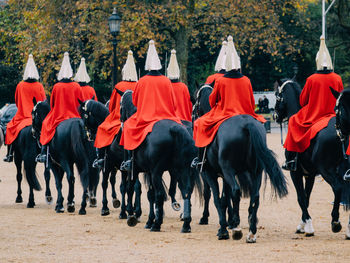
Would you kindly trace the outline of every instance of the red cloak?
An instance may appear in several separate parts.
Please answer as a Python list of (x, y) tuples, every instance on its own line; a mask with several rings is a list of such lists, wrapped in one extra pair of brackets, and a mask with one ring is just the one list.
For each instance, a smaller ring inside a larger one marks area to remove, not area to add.
[(124, 127), (120, 143), (126, 150), (134, 150), (143, 142), (147, 135), (147, 134), (151, 132), (154, 124), (160, 120), (167, 119), (172, 120), (180, 124), (181, 124), (180, 118), (176, 116), (175, 101), (173, 89), (170, 80), (166, 77), (162, 75), (147, 75), (141, 78), (140, 78), (135, 88), (135, 92), (133, 94), (133, 102), (137, 109), (136, 113), (131, 116), (124, 124)]
[(97, 101), (98, 101), (96, 93), (93, 87), (92, 87), (88, 85), (80, 85), (82, 89), (82, 92), (84, 101), (92, 99), (94, 96), (94, 100)]
[(41, 145), (45, 145), (49, 143), (55, 134), (56, 128), (61, 122), (67, 119), (74, 118), (80, 118), (78, 110), (79, 103), (78, 99), (83, 101), (82, 89), (78, 83), (74, 82), (60, 82), (55, 84), (52, 91), (50, 105), (51, 105), (51, 109), (47, 116), (44, 120), (42, 126), (40, 141)]
[[(113, 109), (102, 124), (98, 127), (94, 147), (99, 148), (105, 147), (111, 144), (116, 135), (119, 131), (121, 127), (120, 114), (120, 103), (121, 97), (114, 89), (111, 98), (109, 106), (110, 109)], [(121, 81), (114, 87), (122, 91), (130, 90), (134, 91), (136, 84), (136, 82)], [(113, 95), (113, 100), (111, 99)]]
[(37, 102), (42, 101), (46, 99), (45, 92), (42, 84), (38, 82), (31, 82), (33, 83), (22, 81), (17, 85), (15, 95), (15, 102), (18, 109), (17, 112), (11, 121), (7, 124), (5, 144), (9, 145), (16, 139), (20, 131), (24, 128), (28, 126), (32, 125), (32, 117), (31, 113), (34, 106), (33, 102), (33, 98), (35, 98)]
[(327, 74), (317, 73), (312, 75), (308, 78), (300, 96), (300, 101), (301, 109), (289, 119), (287, 137), (284, 146), (288, 151), (299, 152), (304, 152), (310, 145), (311, 140), (316, 136), (318, 132), (327, 126), (330, 119), (335, 116), (334, 108), (336, 103), (336, 100), (332, 94), (329, 87), (331, 87), (340, 93), (343, 89), (343, 84), (340, 76), (333, 72)]
[(214, 82), (215, 81), (216, 81), (220, 78), (224, 76), (224, 73), (215, 73), (215, 74), (208, 76), (206, 81), (205, 84), (210, 84)]
[(189, 92), (187, 85), (181, 82), (172, 82), (172, 86), (174, 90), (175, 99), (176, 111), (177, 116), (182, 120), (191, 121), (192, 119), (192, 115), (191, 117), (192, 111), (192, 103), (190, 99), (190, 95)]
[(250, 115), (259, 121), (263, 123), (266, 121), (262, 116), (258, 115), (254, 112), (255, 104), (251, 83), (249, 79), (245, 76), (240, 75), (240, 77), (234, 78), (225, 77), (219, 78), (216, 82), (213, 90), (209, 98), (209, 102), (212, 108), (210, 111), (198, 119), (194, 123), (194, 133), (195, 145), (198, 147), (204, 147), (210, 144), (214, 138), (222, 122), (234, 116), (244, 114)]

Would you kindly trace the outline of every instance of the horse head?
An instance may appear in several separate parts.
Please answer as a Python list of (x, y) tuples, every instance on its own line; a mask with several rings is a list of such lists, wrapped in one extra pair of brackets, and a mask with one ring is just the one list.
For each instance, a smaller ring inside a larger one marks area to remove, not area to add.
[(336, 118), (336, 127), (339, 132), (340, 130), (340, 135), (338, 131), (338, 135), (344, 136), (349, 136), (350, 134), (350, 90), (346, 89), (344, 90), (340, 93), (335, 90), (331, 87), (330, 88), (330, 89), (334, 97), (337, 99), (335, 108)]
[(48, 101), (48, 100), (36, 102), (37, 101), (33, 99), (34, 106), (32, 112), (32, 133), (34, 138), (39, 138), (40, 136), (42, 125), (43, 122), (45, 118), (48, 114), (50, 110), (50, 105)]
[(79, 101), (80, 105), (78, 109), (78, 111), (84, 123), (86, 129), (90, 138), (93, 139), (96, 135), (98, 127), (106, 118), (109, 114), (107, 107), (103, 104), (94, 100), (95, 99), (90, 99), (92, 100), (87, 100), (83, 102)]
[(299, 97), (301, 92), (300, 86), (294, 80), (288, 79), (283, 79), (277, 81), (275, 85), (275, 91), (276, 99), (275, 112), (276, 116), (275, 116), (277, 123), (281, 123), (285, 120), (287, 120), (300, 109)]
[(192, 118), (193, 121), (211, 110), (211, 107), (209, 103), (209, 97), (213, 89), (211, 85), (207, 84), (203, 84), (197, 91), (196, 94), (196, 98), (195, 103), (193, 107)]
[[(133, 91), (129, 90), (127, 90), (121, 95), (120, 106), (120, 117), (122, 122), (125, 122), (129, 117), (135, 113), (137, 109), (133, 103), (132, 99), (132, 95)], [(117, 92), (120, 94), (118, 91)]]

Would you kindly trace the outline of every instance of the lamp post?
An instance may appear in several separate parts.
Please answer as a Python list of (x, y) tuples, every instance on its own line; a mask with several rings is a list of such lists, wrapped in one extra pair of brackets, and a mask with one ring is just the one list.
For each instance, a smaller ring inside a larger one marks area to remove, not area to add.
[(113, 87), (116, 85), (117, 81), (117, 62), (116, 55), (117, 37), (120, 31), (121, 19), (117, 13), (116, 8), (114, 8), (113, 11), (112, 15), (110, 16), (108, 20), (109, 28), (110, 32), (113, 37), (112, 43), (113, 45)]

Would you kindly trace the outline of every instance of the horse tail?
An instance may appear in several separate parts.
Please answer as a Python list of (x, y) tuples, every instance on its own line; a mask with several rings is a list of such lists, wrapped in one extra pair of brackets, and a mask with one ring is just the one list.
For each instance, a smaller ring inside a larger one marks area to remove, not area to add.
[(201, 203), (203, 199), (203, 189), (202, 182), (200, 178), (199, 173), (196, 169), (190, 168), (191, 162), (196, 155), (197, 154), (197, 150), (195, 146), (192, 138), (184, 126), (178, 125), (174, 125), (170, 127), (170, 132), (175, 139), (175, 152), (177, 152), (179, 157), (179, 162), (181, 162), (183, 166), (188, 167), (190, 174), (191, 185), (193, 185), (197, 191), (199, 197)]
[[(261, 128), (257, 127), (257, 122), (252, 122), (247, 125), (253, 150), (255, 153), (257, 162), (265, 171), (268, 174), (274, 194), (277, 193), (280, 198), (286, 196), (288, 193), (286, 180), (284, 175), (275, 157), (275, 154), (267, 147), (265, 139), (263, 135), (265, 133), (261, 132), (260, 133), (260, 129)], [(267, 179), (265, 176), (265, 180)]]
[(87, 155), (87, 151), (86, 147), (85, 136), (82, 121), (81, 119), (77, 119), (79, 120), (77, 121), (72, 122), (71, 137), (72, 147), (73, 149), (74, 157), (80, 177), (80, 180), (84, 189), (87, 189), (89, 185), (89, 170), (88, 161), (89, 157)]

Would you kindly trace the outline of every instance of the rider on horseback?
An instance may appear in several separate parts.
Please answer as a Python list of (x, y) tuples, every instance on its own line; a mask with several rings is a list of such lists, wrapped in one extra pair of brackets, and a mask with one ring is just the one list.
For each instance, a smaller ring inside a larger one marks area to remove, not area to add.
[[(153, 40), (150, 40), (146, 59), (145, 70), (150, 72), (139, 80), (135, 88), (133, 95), (133, 102), (137, 110), (127, 121), (125, 121), (120, 144), (123, 145), (126, 150), (134, 150), (143, 142), (146, 137), (152, 130), (154, 124), (160, 120), (166, 119), (175, 121), (180, 124), (182, 123), (176, 114), (175, 97), (174, 90), (169, 79), (161, 74), (159, 71), (162, 67)], [(128, 170), (131, 170), (131, 158), (123, 163), (121, 168)]]
[(71, 79), (73, 76), (73, 71), (69, 61), (69, 57), (68, 52), (65, 52), (63, 60), (62, 65), (57, 78), (59, 82), (54, 85), (52, 92), (50, 104), (51, 104), (51, 109), (49, 113), (43, 122), (41, 131), (40, 142), (42, 146), (41, 153), (36, 157), (36, 161), (44, 163), (47, 162), (48, 155), (49, 149), (47, 145), (55, 135), (56, 127), (63, 121), (67, 119), (74, 118), (80, 118), (79, 111), (78, 113), (79, 100), (82, 101), (83, 99), (82, 89), (78, 83), (72, 81)]
[(300, 104), (302, 108), (294, 115), (289, 119), (287, 136), (284, 146), (286, 150), (286, 161), (282, 166), (283, 169), (292, 171), (296, 171), (297, 167), (297, 153), (303, 153), (310, 145), (311, 140), (316, 136), (318, 132), (327, 126), (330, 119), (335, 116), (334, 108), (336, 103), (336, 99), (333, 96), (329, 87), (331, 87), (340, 93), (343, 89), (343, 84), (340, 76), (333, 72), (333, 68), (330, 55), (325, 43), (325, 39), (322, 35), (321, 38), (320, 47), (316, 57), (317, 72), (308, 78), (300, 96)]
[(218, 72), (209, 76), (208, 77), (205, 83), (206, 84), (211, 84), (215, 81), (223, 76), (226, 72), (226, 68), (225, 64), (226, 58), (227, 45), (227, 41), (223, 41), (222, 44), (222, 46), (215, 64), (215, 71)]
[(251, 83), (249, 79), (240, 73), (241, 66), (240, 59), (234, 46), (233, 40), (232, 36), (228, 36), (228, 43), (225, 66), (226, 66), (227, 73), (216, 81), (214, 88), (209, 98), (209, 102), (212, 109), (207, 113), (194, 122), (194, 137), (196, 146), (200, 147), (199, 156), (194, 159), (191, 165), (193, 168), (203, 164), (200, 161), (204, 156), (203, 148), (210, 144), (213, 140), (220, 126), (225, 120), (237, 115), (246, 114), (250, 115), (259, 121), (263, 123), (266, 121), (262, 116), (258, 115), (254, 112), (255, 104)]
[(88, 83), (90, 82), (90, 78), (87, 72), (86, 67), (85, 58), (81, 58), (81, 62), (79, 66), (78, 70), (75, 76), (74, 81), (78, 82), (79, 84), (82, 88), (82, 90), (84, 101), (87, 100), (92, 99), (92, 98), (96, 101), (98, 101), (96, 93), (93, 87), (89, 86)]
[(23, 81), (18, 84), (16, 88), (15, 99), (16, 105), (18, 109), (16, 114), (10, 122), (8, 123), (7, 128), (5, 143), (8, 147), (8, 151), (6, 156), (4, 159), (5, 162), (13, 162), (13, 149), (12, 144), (16, 139), (20, 131), (24, 128), (28, 126), (32, 125), (32, 118), (31, 114), (33, 107), (33, 97), (38, 101), (42, 101), (46, 98), (44, 89), (41, 83), (38, 82), (39, 78), (39, 74), (34, 61), (33, 56), (34, 55), (30, 54), (25, 69), (23, 77)]
[(177, 61), (176, 55), (176, 51), (172, 49), (169, 65), (167, 69), (167, 77), (171, 80), (172, 86), (174, 90), (175, 99), (176, 113), (179, 118), (183, 120), (191, 122), (192, 120), (192, 104), (190, 98), (190, 94), (187, 85), (184, 83), (179, 81), (180, 77), (180, 70)]
[(121, 127), (120, 112), (120, 105), (121, 95), (116, 91), (118, 90), (124, 92), (127, 90), (134, 90), (138, 79), (137, 74), (136, 68), (133, 56), (133, 52), (130, 50), (125, 64), (122, 70), (122, 81), (116, 84), (115, 88), (112, 93), (110, 100), (109, 107), (109, 111), (110, 113), (103, 123), (99, 126), (97, 132), (94, 146), (98, 149), (98, 157), (93, 163), (93, 167), (103, 168), (106, 152), (106, 147), (112, 144), (115, 137), (118, 133)]

